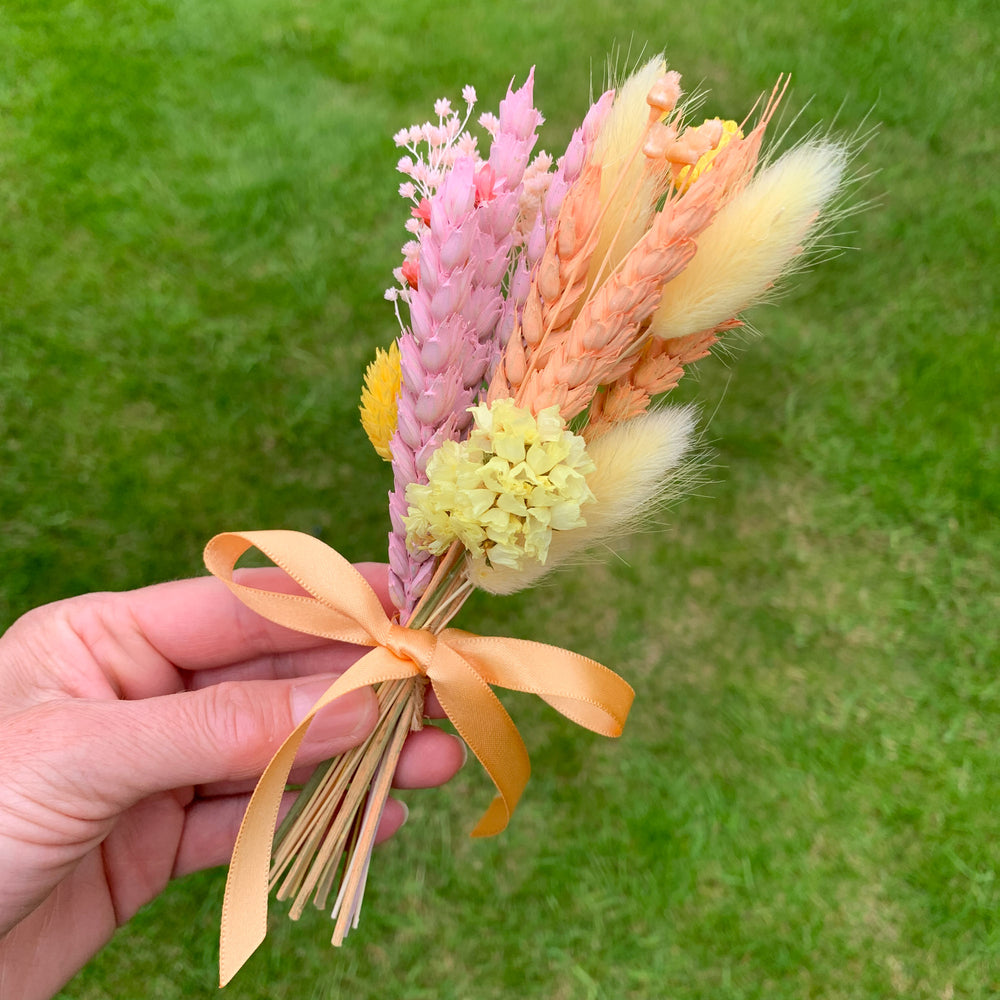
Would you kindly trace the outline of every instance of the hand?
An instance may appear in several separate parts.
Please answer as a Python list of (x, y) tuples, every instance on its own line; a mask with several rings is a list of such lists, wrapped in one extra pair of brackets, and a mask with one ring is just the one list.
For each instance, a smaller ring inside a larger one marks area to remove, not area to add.
[[(253, 784), (275, 750), (326, 687), (366, 650), (289, 631), (250, 612), (216, 579), (206, 578), (164, 584), (123, 594), (95, 594), (66, 600), (29, 612), (0, 637), (0, 953), (0, 996), (32, 1000), (50, 997), (173, 877), (227, 862)], [(318, 714), (299, 753), (299, 765), (313, 765), (362, 742), (374, 726), (378, 709), (373, 691), (366, 688), (337, 700)], [(432, 727), (410, 736), (396, 771), (397, 787), (430, 787), (450, 779), (465, 757), (459, 740)], [(263, 589), (295, 592), (297, 586), (278, 569), (242, 570), (240, 581)], [(383, 840), (405, 821), (405, 806), (390, 799), (378, 835)], [(359, 566), (386, 601), (384, 568)]]

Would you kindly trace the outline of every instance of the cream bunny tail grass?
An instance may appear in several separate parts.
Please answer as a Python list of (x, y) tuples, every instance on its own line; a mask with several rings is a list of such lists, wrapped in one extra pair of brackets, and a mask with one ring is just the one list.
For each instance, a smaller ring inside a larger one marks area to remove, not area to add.
[(659, 501), (681, 494), (688, 479), (684, 474), (684, 462), (694, 434), (696, 412), (694, 407), (672, 407), (650, 411), (634, 419), (616, 424), (587, 448), (596, 468), (586, 479), (596, 500), (581, 508), (587, 525), (572, 530), (554, 532), (545, 564), (533, 564), (517, 570), (502, 566), (471, 566), (470, 578), (475, 586), (493, 594), (510, 594), (533, 585), (548, 573), (583, 552), (633, 530)]
[(660, 303), (649, 324), (651, 338), (628, 372), (613, 382), (591, 404), (588, 424), (583, 434), (591, 442), (617, 421), (628, 419), (645, 410), (651, 398), (675, 387), (687, 366), (705, 356), (724, 332), (741, 325), (736, 315), (767, 296), (779, 279), (809, 263), (809, 250), (820, 238), (831, 218), (829, 207), (841, 189), (850, 152), (846, 145), (827, 140), (813, 140), (794, 149), (763, 170), (721, 210), (697, 239), (697, 250), (685, 270), (663, 287)]
[(668, 72), (663, 55), (657, 55), (615, 87), (615, 100), (595, 143), (593, 158), (602, 170), (601, 193), (602, 216), (596, 248), (591, 258), (587, 284), (593, 287), (605, 257), (610, 258), (612, 270), (648, 230), (658, 199), (664, 192), (669, 175), (669, 164), (661, 163), (653, 170), (649, 158), (633, 156), (636, 147), (645, 139), (649, 127), (647, 97), (653, 86)]
[(650, 331), (656, 338), (673, 339), (713, 329), (764, 297), (781, 277), (803, 261), (802, 253), (822, 228), (823, 211), (839, 192), (850, 155), (847, 146), (821, 139), (794, 148), (759, 173), (738, 196), (724, 206), (697, 240), (697, 251), (686, 269), (664, 287), (659, 305), (651, 320)]

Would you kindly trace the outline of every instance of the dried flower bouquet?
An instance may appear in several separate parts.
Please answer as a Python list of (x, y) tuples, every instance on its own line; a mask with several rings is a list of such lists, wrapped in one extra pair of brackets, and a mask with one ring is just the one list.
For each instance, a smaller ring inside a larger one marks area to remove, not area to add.
[[(298, 917), (309, 899), (333, 912), (335, 945), (357, 924), (376, 831), (405, 736), (421, 726), (428, 683), (500, 792), (474, 832), (489, 835), (503, 829), (528, 777), (527, 752), (491, 685), (536, 692), (569, 718), (608, 736), (620, 734), (633, 694), (623, 680), (587, 658), (539, 644), (476, 637), (447, 626), (474, 588), (505, 595), (532, 585), (553, 569), (636, 524), (653, 505), (688, 484), (695, 415), (691, 408), (652, 405), (781, 278), (802, 265), (823, 229), (849, 163), (848, 147), (828, 138), (812, 139), (771, 160), (761, 154), (764, 134), (787, 84), (780, 81), (753, 120), (692, 122), (682, 102), (679, 76), (656, 57), (594, 103), (558, 161), (534, 149), (542, 117), (533, 105), (533, 74), (479, 122), (490, 140), (485, 157), (469, 127), (477, 95), (466, 86), (462, 115), (445, 99), (435, 103), (435, 121), (399, 131), (401, 194), (412, 206), (397, 284), (387, 293), (401, 326), (399, 339), (375, 358), (366, 373), (360, 419), (378, 454), (392, 463), (389, 552), (393, 621), (344, 560), (317, 540), (283, 531), (222, 535), (210, 542), (205, 561), (244, 600), (263, 614), (301, 630), (372, 645), (371, 651), (316, 704), (373, 682), (381, 709), (380, 723), (368, 742), (319, 768), (271, 842), (277, 804), (308, 718), (278, 754), (259, 784), (234, 853), (224, 910), (221, 973), (226, 982), (265, 935), (268, 884)], [(254, 544), (303, 584), (307, 598), (249, 591), (232, 580), (232, 566)]]

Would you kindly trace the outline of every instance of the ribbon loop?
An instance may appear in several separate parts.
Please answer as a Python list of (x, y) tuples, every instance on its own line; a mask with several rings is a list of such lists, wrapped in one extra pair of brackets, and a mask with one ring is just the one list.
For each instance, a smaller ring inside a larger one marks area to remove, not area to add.
[[(546, 644), (496, 637), (481, 637), (456, 629), (446, 629), (436, 636), (392, 623), (364, 578), (338, 553), (315, 538), (286, 530), (219, 534), (206, 546), (205, 565), (244, 603), (271, 620), (306, 633), (374, 647), (333, 683), (277, 752), (260, 778), (240, 827), (227, 880), (220, 945), (220, 982), (227, 983), (266, 936), (269, 872), (274, 828), (287, 775), (313, 715), (325, 704), (347, 692), (389, 680), (426, 676), (453, 724), (494, 782), (499, 793), (473, 832), (475, 836), (493, 835), (505, 828), (529, 778), (530, 764), (522, 738), (491, 687), (496, 686), (536, 694), (573, 721), (605, 736), (620, 735), (635, 693), (618, 675), (586, 657)], [(298, 582), (308, 597), (254, 589), (238, 583), (232, 576), (237, 559), (254, 545)]]

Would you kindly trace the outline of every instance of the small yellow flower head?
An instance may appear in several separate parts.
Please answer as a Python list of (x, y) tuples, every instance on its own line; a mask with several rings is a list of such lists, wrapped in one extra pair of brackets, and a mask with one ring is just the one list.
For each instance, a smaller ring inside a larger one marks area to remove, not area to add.
[(401, 373), (401, 359), (398, 344), (394, 341), (387, 351), (377, 348), (375, 358), (366, 369), (361, 397), (360, 413), (362, 426), (378, 455), (387, 461), (391, 461), (390, 442), (396, 430)]
[(410, 511), (404, 520), (410, 551), (424, 550), (440, 555), (457, 539), (476, 560), (518, 569), (528, 561), (545, 563), (553, 531), (566, 531), (586, 525), (580, 507), (594, 499), (585, 479), (595, 468), (582, 438), (568, 431), (556, 405), (545, 409), (535, 416), (509, 399), (498, 399), (490, 405), (483, 404), (470, 408), (475, 425), (466, 441), (445, 441), (427, 461), (427, 485), (410, 483), (405, 492)]
[[(686, 191), (702, 173), (709, 169), (718, 153), (735, 137), (744, 138), (742, 131), (737, 123), (732, 120), (721, 121), (722, 129), (721, 138), (714, 147), (703, 154), (693, 166), (684, 166), (676, 175), (674, 179), (674, 186), (681, 191)], [(714, 121), (718, 122), (721, 119), (707, 119), (704, 124)]]

